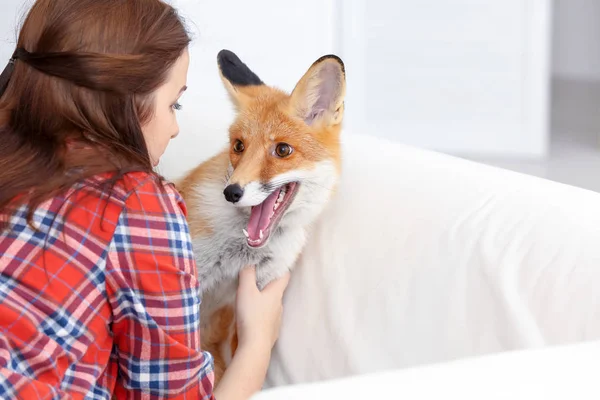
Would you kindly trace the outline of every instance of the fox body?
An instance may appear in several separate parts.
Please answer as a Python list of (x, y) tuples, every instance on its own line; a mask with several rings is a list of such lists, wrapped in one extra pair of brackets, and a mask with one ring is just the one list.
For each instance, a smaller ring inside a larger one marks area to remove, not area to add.
[(203, 347), (215, 358), (215, 378), (218, 382), (237, 346), (235, 327), (234, 304), (239, 271), (247, 265), (256, 265), (257, 284), (260, 289), (292, 268), (306, 241), (308, 227), (321, 213), (335, 189), (340, 173), (340, 145), (339, 140), (344, 108), (345, 84), (345, 70), (341, 59), (331, 55), (322, 57), (312, 64), (290, 94), (264, 84), (234, 53), (222, 49), (217, 58), (221, 78), (236, 110), (236, 116), (229, 130), (229, 147), (189, 172), (177, 185), (188, 207), (188, 217), (201, 287), (201, 331)]

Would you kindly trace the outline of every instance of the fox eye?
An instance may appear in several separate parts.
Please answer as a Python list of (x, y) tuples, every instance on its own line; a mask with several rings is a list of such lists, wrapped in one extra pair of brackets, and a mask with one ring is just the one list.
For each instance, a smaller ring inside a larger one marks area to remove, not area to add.
[(243, 152), (245, 148), (243, 143), (241, 140), (237, 139), (234, 144), (233, 147), (234, 152), (238, 153), (242, 153)]
[(275, 149), (275, 153), (280, 157), (283, 158), (288, 156), (293, 152), (293, 148), (289, 145), (285, 143), (278, 143)]

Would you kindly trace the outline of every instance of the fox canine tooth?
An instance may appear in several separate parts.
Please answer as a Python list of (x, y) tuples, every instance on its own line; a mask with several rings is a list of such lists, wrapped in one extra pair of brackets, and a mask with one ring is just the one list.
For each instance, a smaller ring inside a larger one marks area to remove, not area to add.
[(248, 237), (249, 239), (249, 235), (246, 229), (242, 229), (243, 233), (247, 239)]
[(262, 239), (263, 239), (264, 235), (262, 230), (260, 230), (259, 233), (259, 238)]

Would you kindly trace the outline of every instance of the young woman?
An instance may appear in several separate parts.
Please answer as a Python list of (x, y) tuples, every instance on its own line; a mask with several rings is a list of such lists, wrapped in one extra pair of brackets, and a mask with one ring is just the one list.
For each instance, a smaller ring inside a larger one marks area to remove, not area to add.
[(250, 397), (263, 384), (273, 344), (278, 336), (282, 307), (281, 300), (289, 275), (259, 292), (252, 267), (241, 272), (237, 301), (239, 348), (229, 369), (213, 392), (212, 355), (202, 351), (199, 333), (199, 285), (188, 230), (185, 205), (174, 187), (153, 172), (170, 140), (179, 134), (175, 113), (180, 107), (178, 99), (186, 89), (189, 37), (175, 9), (159, 0), (37, 0), (24, 21), (14, 54), (0, 80), (0, 398), (52, 399), (130, 399), (240, 399)]

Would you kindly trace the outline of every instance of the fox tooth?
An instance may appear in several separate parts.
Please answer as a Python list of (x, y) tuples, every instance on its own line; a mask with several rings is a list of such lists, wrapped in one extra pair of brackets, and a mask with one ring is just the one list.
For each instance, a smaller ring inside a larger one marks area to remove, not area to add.
[(249, 235), (246, 229), (242, 229), (243, 233), (247, 239), (248, 237), (249, 239)]
[(279, 203), (275, 203), (274, 208), (274, 210), (277, 210), (279, 206)]
[(262, 240), (264, 236), (264, 235), (262, 230), (260, 230), (259, 233), (259, 238)]

